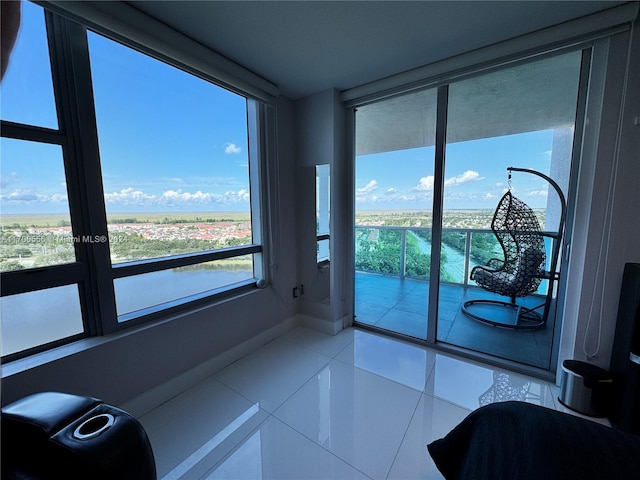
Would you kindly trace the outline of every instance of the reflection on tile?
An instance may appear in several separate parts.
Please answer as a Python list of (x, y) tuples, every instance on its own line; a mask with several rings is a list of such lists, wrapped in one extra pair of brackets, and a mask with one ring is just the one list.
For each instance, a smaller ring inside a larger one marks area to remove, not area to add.
[(356, 468), (373, 478), (386, 478), (413, 413), (422, 394), (412, 389), (348, 365), (335, 359), (306, 384), (276, 411), (274, 415), (296, 430)]
[(216, 466), (204, 478), (212, 480), (220, 479), (229, 480), (236, 479), (240, 480), (255, 479), (269, 480), (294, 479), (343, 479), (366, 480), (367, 477), (357, 470), (273, 417), (271, 417), (238, 445), (234, 452)]
[(230, 451), (234, 443), (245, 436), (267, 417), (267, 413), (215, 380), (210, 379), (187, 391), (139, 418), (150, 440), (156, 461), (158, 477), (179, 478), (187, 473), (195, 475), (194, 471), (209, 468)]
[(338, 354), (337, 359), (420, 391), (424, 390), (428, 376), (435, 362), (435, 353), (424, 348), (377, 334), (358, 331), (355, 335), (355, 340)]
[(469, 410), (473, 410), (481, 406), (498, 401), (517, 400), (553, 408), (555, 407), (548, 383), (522, 375), (478, 364), (474, 362), (460, 360), (441, 354), (437, 354), (433, 371), (428, 381), (425, 393), (450, 402)]
[(401, 480), (414, 478), (425, 479), (444, 479), (441, 475), (427, 451), (426, 444), (443, 437), (467, 416), (471, 411), (456, 406), (449, 403), (427, 395), (423, 395), (419, 403), (388, 477), (389, 480)]
[(260, 407), (271, 413), (312, 376), (328, 363), (329, 357), (292, 343), (283, 339), (278, 339), (264, 346), (252, 354), (225, 368), (215, 376), (218, 380), (254, 403), (259, 403)]

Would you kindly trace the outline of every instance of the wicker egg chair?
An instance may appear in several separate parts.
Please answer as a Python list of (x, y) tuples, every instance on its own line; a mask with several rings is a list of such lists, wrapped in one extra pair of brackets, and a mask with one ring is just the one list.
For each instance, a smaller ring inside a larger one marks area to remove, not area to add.
[[(470, 277), (480, 287), (490, 292), (509, 298), (509, 302), (495, 299), (477, 299), (466, 301), (462, 308), (463, 313), (471, 318), (491, 325), (517, 329), (534, 329), (543, 327), (546, 323), (549, 313), (553, 292), (553, 283), (559, 279), (559, 273), (556, 268), (564, 223), (566, 206), (562, 192), (555, 182), (545, 175), (532, 170), (510, 167), (508, 172), (519, 171), (531, 173), (546, 179), (556, 189), (561, 201), (561, 217), (558, 232), (543, 232), (534, 211), (525, 203), (514, 196), (510, 189), (505, 193), (499, 202), (492, 220), (491, 228), (502, 250), (502, 258), (492, 258), (484, 266), (476, 266), (471, 270)], [(549, 280), (548, 291), (544, 303), (529, 307), (515, 301), (536, 292), (544, 279)], [(550, 266), (546, 269), (547, 257), (545, 249), (545, 237), (553, 238)], [(487, 306), (513, 310), (512, 314), (489, 315)]]

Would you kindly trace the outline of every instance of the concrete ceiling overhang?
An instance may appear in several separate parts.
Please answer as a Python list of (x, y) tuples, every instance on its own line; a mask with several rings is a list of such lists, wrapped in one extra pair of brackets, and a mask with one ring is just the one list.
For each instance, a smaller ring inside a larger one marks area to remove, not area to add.
[[(452, 143), (570, 126), (574, 124), (576, 111), (581, 54), (578, 50), (570, 53), (508, 68), (450, 84), (449, 95), (447, 142)], [(434, 88), (407, 94), (361, 107), (356, 112), (356, 155), (362, 155), (390, 151), (432, 146), (435, 141), (436, 103), (436, 90)]]

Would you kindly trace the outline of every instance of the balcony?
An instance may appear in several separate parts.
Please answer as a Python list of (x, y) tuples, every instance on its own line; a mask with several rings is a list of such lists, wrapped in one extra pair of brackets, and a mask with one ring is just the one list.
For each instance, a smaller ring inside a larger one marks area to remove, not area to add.
[[(369, 325), (421, 339), (426, 339), (430, 264), (430, 245), (427, 239), (432, 235), (429, 228), (357, 225), (356, 230), (355, 319), (358, 324)], [(470, 318), (462, 313), (461, 306), (465, 301), (473, 299), (506, 299), (475, 286), (474, 282), (469, 280), (469, 272), (476, 264), (483, 264), (485, 259), (497, 256), (492, 232), (485, 229), (444, 228), (443, 233), (442, 259), (438, 308), (437, 341), (462, 347), (540, 368), (550, 369), (554, 319), (551, 315), (545, 327), (534, 331), (508, 329), (486, 325)], [(531, 307), (543, 303), (547, 285), (545, 280), (535, 294), (519, 299), (519, 303)], [(505, 312), (495, 311), (491, 314), (500, 315)]]

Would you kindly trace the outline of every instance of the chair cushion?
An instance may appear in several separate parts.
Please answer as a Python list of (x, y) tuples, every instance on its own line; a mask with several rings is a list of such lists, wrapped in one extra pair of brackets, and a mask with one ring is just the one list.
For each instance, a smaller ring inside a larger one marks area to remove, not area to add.
[(80, 396), (57, 392), (42, 392), (25, 397), (3, 408), (2, 415), (3, 426), (18, 423), (27, 424), (34, 428), (39, 430), (48, 437), (52, 435), (81, 415), (87, 412), (102, 402), (96, 398)]

